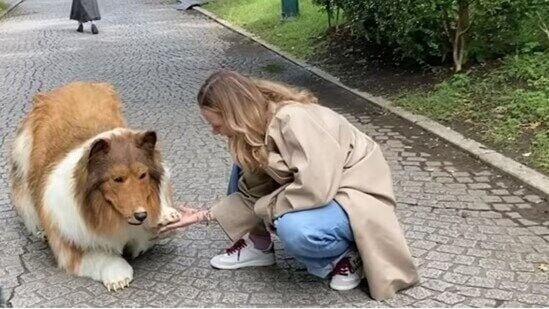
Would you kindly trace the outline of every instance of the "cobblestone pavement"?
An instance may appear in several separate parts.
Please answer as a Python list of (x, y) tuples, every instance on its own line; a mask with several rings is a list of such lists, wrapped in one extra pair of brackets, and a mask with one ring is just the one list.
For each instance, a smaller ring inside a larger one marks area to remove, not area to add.
[[(223, 28), (195, 12), (179, 12), (160, 0), (135, 0), (99, 1), (104, 20), (99, 23), (100, 35), (77, 34), (75, 23), (68, 20), (70, 0), (27, 0), (0, 22), (0, 141), (3, 151), (0, 169), (0, 284), (4, 305), (23, 306), (356, 306), (364, 307), (409, 306), (449, 307), (458, 306), (549, 306), (549, 277), (540, 267), (549, 261), (549, 206), (544, 198), (413, 126), (314, 76), (250, 41)], [(231, 271), (220, 271), (209, 268), (208, 259), (229, 244), (218, 226), (197, 226), (131, 262), (135, 269), (135, 280), (128, 289), (110, 294), (99, 282), (67, 275), (55, 268), (51, 253), (44, 244), (27, 236), (12, 207), (8, 196), (6, 152), (16, 125), (27, 110), (32, 94), (77, 79), (110, 81), (117, 86), (126, 105), (126, 113), (131, 125), (157, 130), (163, 142), (164, 151), (174, 171), (176, 199), (203, 203), (212, 201), (224, 193), (230, 163), (223, 140), (212, 137), (198, 115), (194, 100), (199, 84), (215, 68), (228, 67), (309, 87), (319, 95), (323, 103), (335, 108), (382, 145), (393, 171), (399, 204), (397, 211), (422, 277), (421, 284), (400, 293), (388, 302), (375, 302), (368, 297), (366, 285), (349, 292), (332, 292), (325, 282), (309, 275), (277, 245), (277, 265), (272, 267)]]

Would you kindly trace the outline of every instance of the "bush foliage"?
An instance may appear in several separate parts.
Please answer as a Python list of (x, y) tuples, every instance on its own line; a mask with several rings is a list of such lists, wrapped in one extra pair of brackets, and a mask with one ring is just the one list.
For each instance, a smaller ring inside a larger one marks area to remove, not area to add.
[(549, 31), (545, 23), (549, 18), (549, 0), (429, 0), (425, 1), (407, 0), (313, 0), (316, 4), (321, 5), (328, 13), (329, 18), (341, 10), (357, 36), (363, 36), (370, 43), (390, 49), (395, 60), (411, 60), (420, 64), (425, 63), (437, 64), (452, 60), (456, 71), (461, 71), (464, 64), (470, 59), (480, 60), (497, 58), (518, 51), (533, 51), (545, 49), (549, 44)]

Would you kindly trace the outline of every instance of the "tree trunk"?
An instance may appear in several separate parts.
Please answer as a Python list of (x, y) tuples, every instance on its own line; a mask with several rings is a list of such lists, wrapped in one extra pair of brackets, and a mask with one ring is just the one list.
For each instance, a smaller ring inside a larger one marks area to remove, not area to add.
[(339, 21), (340, 11), (340, 7), (338, 6), (336, 6), (336, 32), (339, 31)]
[(455, 72), (460, 72), (462, 68), (466, 61), (466, 55), (467, 51), (466, 46), (466, 35), (469, 30), (471, 26), (470, 14), (471, 10), (472, 3), (467, 0), (458, 0), (458, 5), (456, 27), (454, 32), (453, 45), (453, 56), (454, 66)]
[(538, 12), (537, 11), (537, 16), (539, 20), (539, 27), (542, 31), (547, 37), (548, 41), (549, 39), (549, 28), (544, 21), (540, 13)]
[(328, 27), (331, 28), (332, 26), (332, 17), (333, 13), (331, 5), (331, 0), (327, 0), (326, 3), (326, 9), (328, 20)]

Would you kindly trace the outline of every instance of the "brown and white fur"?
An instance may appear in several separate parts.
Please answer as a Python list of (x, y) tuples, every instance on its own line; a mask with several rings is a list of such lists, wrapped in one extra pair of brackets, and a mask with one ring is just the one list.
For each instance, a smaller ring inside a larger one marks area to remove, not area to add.
[(120, 101), (113, 87), (104, 83), (74, 82), (46, 93), (35, 95), (32, 109), (19, 127), (11, 153), (11, 163), (10, 186), (13, 202), (27, 229), (37, 236), (46, 236), (59, 266), (70, 273), (99, 280), (110, 290), (125, 288), (133, 278), (133, 269), (122, 256), (123, 252), (134, 258), (152, 246), (155, 240), (155, 227), (178, 220), (180, 214), (172, 207), (170, 175), (156, 148), (156, 134), (152, 131), (137, 131), (128, 128), (122, 115)]

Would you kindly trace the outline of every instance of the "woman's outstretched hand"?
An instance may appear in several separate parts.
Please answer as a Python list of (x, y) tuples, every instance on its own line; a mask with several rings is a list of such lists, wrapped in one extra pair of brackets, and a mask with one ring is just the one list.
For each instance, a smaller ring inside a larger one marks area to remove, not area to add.
[(159, 227), (158, 232), (161, 233), (165, 233), (179, 229), (181, 229), (203, 220), (204, 220), (205, 216), (204, 212), (208, 212), (205, 210), (200, 210), (188, 207), (183, 205), (179, 207), (179, 211), (181, 215), (180, 220), (168, 224), (164, 226)]

